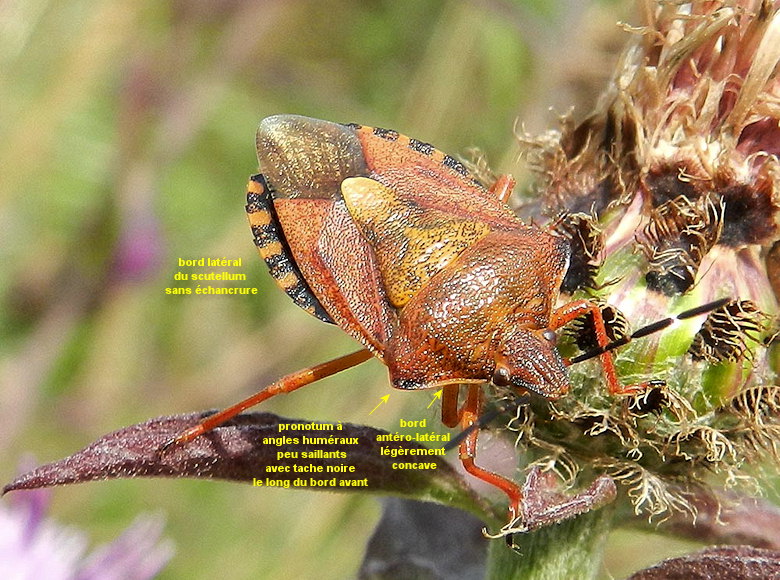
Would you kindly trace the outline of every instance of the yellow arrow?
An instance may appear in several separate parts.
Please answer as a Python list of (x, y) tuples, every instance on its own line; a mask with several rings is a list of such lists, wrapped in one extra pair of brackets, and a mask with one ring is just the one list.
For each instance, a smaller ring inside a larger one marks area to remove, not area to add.
[(434, 393), (432, 401), (431, 401), (427, 407), (428, 408), (430, 408), (436, 400), (441, 398), (443, 389), (440, 389), (440, 390), (435, 393)]
[(388, 399), (389, 399), (389, 395), (384, 395), (386, 396), (380, 397), (381, 401), (369, 414), (370, 415), (379, 408), (379, 406), (383, 403), (387, 403)]

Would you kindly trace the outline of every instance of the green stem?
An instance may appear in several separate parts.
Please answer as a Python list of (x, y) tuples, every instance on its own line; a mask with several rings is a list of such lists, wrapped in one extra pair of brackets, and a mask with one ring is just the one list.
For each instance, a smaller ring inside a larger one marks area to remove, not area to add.
[(600, 566), (606, 538), (610, 531), (613, 518), (614, 505), (611, 504), (569, 520), (525, 534), (514, 535), (514, 541), (519, 547), (518, 551), (511, 550), (501, 541), (493, 541), (489, 546), (487, 580), (567, 580), (574, 578), (585, 580), (595, 578)]

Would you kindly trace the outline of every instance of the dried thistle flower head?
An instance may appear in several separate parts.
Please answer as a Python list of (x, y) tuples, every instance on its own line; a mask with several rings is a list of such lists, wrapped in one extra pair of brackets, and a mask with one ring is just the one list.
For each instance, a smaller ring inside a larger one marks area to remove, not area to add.
[[(770, 250), (778, 239), (780, 124), (780, 1), (643, 2), (646, 25), (629, 30), (633, 36), (597, 109), (581, 123), (564, 117), (560, 131), (540, 138), (521, 137), (528, 158), (540, 175), (540, 210), (559, 217), (551, 225), (572, 241), (573, 257), (564, 291), (596, 295), (635, 327), (725, 296), (734, 300), (706, 318), (697, 317), (659, 335), (633, 342), (617, 353), (617, 366), (625, 383), (662, 378), (667, 386), (625, 399), (604, 398), (598, 364), (572, 365), (574, 393), (551, 407), (537, 403), (512, 424), (542, 463), (572, 477), (583, 470), (607, 473), (626, 484), (636, 509), (652, 516), (694, 509), (686, 498), (693, 487), (710, 484), (715, 472), (726, 485), (746, 479), (742, 468), (766, 452), (778, 459), (780, 389), (771, 366), (775, 348), (770, 329), (776, 326), (780, 272), (780, 246)], [(588, 324), (583, 320), (569, 346), (576, 353)]]

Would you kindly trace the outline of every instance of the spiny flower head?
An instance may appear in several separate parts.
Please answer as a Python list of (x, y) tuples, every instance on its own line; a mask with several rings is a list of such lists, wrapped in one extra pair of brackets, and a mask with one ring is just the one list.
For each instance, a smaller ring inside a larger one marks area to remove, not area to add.
[[(776, 246), (780, 211), (778, 161), (780, 150), (780, 1), (725, 1), (647, 4), (645, 26), (630, 29), (633, 38), (620, 57), (616, 71), (594, 112), (580, 123), (564, 117), (560, 130), (540, 137), (520, 137), (527, 156), (541, 177), (538, 197), (530, 203), (554, 218), (550, 226), (571, 240), (573, 257), (563, 291), (602, 299), (616, 335), (680, 311), (727, 296), (733, 300), (706, 317), (692, 318), (659, 335), (631, 342), (616, 355), (618, 371), (624, 384), (659, 379), (667, 384), (630, 397), (606, 397), (597, 362), (571, 366), (573, 394), (549, 406), (535, 403), (511, 424), (533, 451), (536, 461), (572, 477), (584, 471), (604, 472), (627, 484), (636, 509), (654, 516), (676, 510), (694, 511), (686, 498), (696, 487), (709, 485), (715, 472), (726, 485), (747, 479), (744, 467), (766, 452), (778, 459), (780, 392), (773, 367), (780, 272), (780, 246)], [(570, 353), (587, 349), (588, 321), (581, 321), (569, 330)]]

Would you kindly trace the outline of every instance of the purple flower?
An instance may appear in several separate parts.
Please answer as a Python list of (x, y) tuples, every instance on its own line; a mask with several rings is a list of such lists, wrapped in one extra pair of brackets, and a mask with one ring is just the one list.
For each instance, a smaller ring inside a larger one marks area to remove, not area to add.
[(48, 489), (22, 490), (0, 501), (0, 560), (3, 570), (3, 578), (10, 580), (45, 579), (52, 580), (138, 580), (153, 578), (164, 566), (174, 553), (170, 540), (161, 540), (163, 522), (161, 518), (148, 515), (139, 516), (117, 539), (87, 554), (88, 540), (86, 535), (78, 529), (63, 526), (45, 517), (51, 493)]

